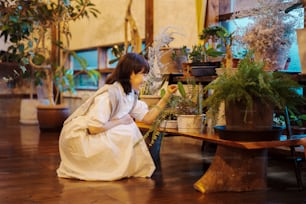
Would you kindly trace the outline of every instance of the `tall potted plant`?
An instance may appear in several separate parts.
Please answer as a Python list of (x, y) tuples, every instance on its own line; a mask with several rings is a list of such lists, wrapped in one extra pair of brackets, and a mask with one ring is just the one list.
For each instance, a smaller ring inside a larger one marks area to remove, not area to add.
[[(2, 21), (2, 29), (8, 27), (12, 17), (17, 25), (30, 21), (32, 25), (25, 31), (30, 32), (26, 35), (25, 44), (27, 49), (25, 53), (29, 62), (35, 73), (36, 80), (46, 84), (48, 92), (48, 104), (38, 107), (38, 119), (42, 118), (45, 122), (56, 121), (60, 121), (56, 128), (62, 125), (63, 120), (69, 115), (69, 109), (62, 104), (61, 93), (68, 90), (74, 92), (74, 88), (73, 73), (66, 64), (72, 52), (69, 51), (69, 41), (71, 37), (69, 29), (69, 22), (77, 20), (91, 15), (96, 16), (99, 12), (90, 0), (79, 1), (57, 0), (59, 1), (21, 0), (17, 0), (13, 2), (2, 3), (4, 13), (8, 16), (7, 21)], [(40, 117), (39, 111), (49, 109), (50, 107), (53, 113), (55, 109), (64, 110), (65, 115), (54, 119), (50, 119), (50, 115)], [(80, 64), (84, 67), (83, 71), (89, 74), (93, 79), (97, 79), (99, 73), (93, 70), (86, 70), (86, 61), (78, 57)], [(44, 126), (40, 121), (41, 129), (52, 127), (48, 125)], [(8, 36), (12, 36), (9, 32)], [(5, 36), (8, 33), (4, 32)]]
[[(29, 44), (28, 46), (27, 41), (33, 29), (33, 19), (27, 17), (27, 11), (31, 5), (22, 1), (20, 7), (14, 6), (9, 6), (10, 2), (4, 1), (0, 1), (0, 35), (7, 46), (3, 48), (0, 52), (0, 66), (2, 73), (4, 72), (5, 74), (3, 78), (8, 83), (11, 81), (15, 82), (20, 81), (24, 81), (23, 78), (25, 74), (32, 73), (31, 69), (28, 65), (28, 58), (29, 54), (28, 52)], [(36, 109), (37, 101), (33, 97), (33, 84), (30, 77), (29, 83), (30, 87), (29, 99), (21, 99), (20, 116), (20, 122), (28, 124), (37, 124)]]

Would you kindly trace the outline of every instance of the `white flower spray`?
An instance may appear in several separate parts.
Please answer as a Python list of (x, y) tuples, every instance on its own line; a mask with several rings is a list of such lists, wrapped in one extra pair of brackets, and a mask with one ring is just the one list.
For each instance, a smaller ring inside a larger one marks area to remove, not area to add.
[(257, 0), (258, 6), (254, 9), (238, 11), (233, 14), (232, 19), (236, 19), (245, 17), (249, 17), (251, 21), (246, 27), (242, 27), (236, 23), (237, 27), (236, 40), (244, 45), (248, 49), (254, 51), (256, 60), (261, 59), (267, 64), (270, 64), (273, 70), (281, 70), (283, 67), (277, 63), (282, 59), (276, 57), (278, 53), (282, 54), (281, 58), (287, 59), (289, 51), (295, 36), (295, 27), (298, 23), (297, 16), (285, 12), (285, 9), (300, 1), (290, 1), (290, 2), (282, 0)]

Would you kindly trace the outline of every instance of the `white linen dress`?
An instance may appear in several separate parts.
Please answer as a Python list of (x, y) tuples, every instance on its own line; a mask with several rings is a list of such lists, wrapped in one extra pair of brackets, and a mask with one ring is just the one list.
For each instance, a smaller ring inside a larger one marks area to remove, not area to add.
[[(112, 114), (111, 101), (109, 91), (104, 91), (99, 94), (96, 94), (80, 107), (83, 111), (76, 110), (65, 122), (59, 140), (59, 147), (61, 159), (61, 163), (57, 171), (58, 177), (73, 178), (84, 180), (93, 180), (110, 181), (130, 177), (149, 177), (153, 174), (155, 167), (153, 160), (145, 143), (142, 139), (142, 135), (135, 123), (124, 125), (120, 125), (98, 134), (87, 134), (87, 126), (99, 126), (109, 120)], [(110, 89), (106, 86), (116, 86), (119, 100), (117, 110), (113, 116), (119, 118), (129, 113), (134, 118), (141, 121), (148, 110), (148, 106), (142, 101), (138, 100), (134, 103), (135, 97), (133, 93), (126, 95), (123, 90), (120, 84), (116, 82), (114, 85), (105, 85), (106, 89)]]

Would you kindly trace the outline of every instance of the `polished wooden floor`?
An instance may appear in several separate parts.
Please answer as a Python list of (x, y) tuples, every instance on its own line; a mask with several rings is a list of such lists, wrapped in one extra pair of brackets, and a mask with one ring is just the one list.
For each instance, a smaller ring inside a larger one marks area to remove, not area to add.
[[(222, 193), (202, 194), (193, 189), (192, 185), (203, 173), (209, 166), (210, 162), (213, 158), (213, 151), (201, 152), (201, 141), (176, 136), (164, 138), (161, 148), (161, 169), (154, 174), (152, 178), (148, 179), (134, 178), (111, 182), (90, 182), (57, 178), (55, 171), (59, 164), (58, 140), (59, 132), (41, 132), (36, 125), (20, 125), (17, 119), (0, 119), (0, 204), (7, 204), (14, 203), (18, 204), (57, 203), (90, 204), (94, 203), (113, 204), (133, 204), (160, 203), (175, 204), (188, 203), (237, 204), (241, 203), (250, 204), (270, 203), (275, 204), (288, 203), (293, 204), (306, 203), (306, 191), (298, 191), (292, 165), (286, 155), (270, 154), (267, 179), (269, 188), (264, 191), (233, 193), (226, 192)], [(212, 151), (214, 146), (208, 146)], [(306, 183), (305, 173), (303, 182)]]

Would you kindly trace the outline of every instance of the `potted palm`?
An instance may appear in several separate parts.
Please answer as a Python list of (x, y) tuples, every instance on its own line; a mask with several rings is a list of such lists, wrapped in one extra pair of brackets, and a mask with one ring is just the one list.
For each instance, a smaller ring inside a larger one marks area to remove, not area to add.
[[(69, 108), (63, 104), (62, 95), (63, 91), (70, 91), (74, 92), (73, 72), (66, 65), (69, 58), (73, 53), (69, 51), (69, 41), (71, 34), (69, 31), (69, 22), (77, 20), (91, 15), (96, 16), (100, 12), (94, 8), (95, 6), (90, 0), (80, 1), (74, 1), (60, 0), (56, 2), (50, 1), (30, 0), (32, 1), (23, 0), (19, 0), (12, 3), (1, 3), (5, 12), (1, 13), (8, 16), (7, 21), (2, 21), (3, 29), (7, 28), (11, 19), (18, 25), (22, 25), (24, 21), (31, 21), (31, 27), (27, 28), (24, 32), (28, 32), (24, 41), (26, 44), (26, 52), (19, 52), (26, 56), (35, 76), (35, 80), (46, 83), (48, 100), (47, 104), (38, 107), (38, 119), (45, 119), (39, 122), (41, 129), (54, 128), (46, 124), (44, 125), (43, 121), (47, 122), (51, 122), (59, 121), (55, 128), (59, 128), (62, 124), (63, 120), (69, 115)], [(54, 114), (48, 114), (45, 116), (40, 116), (40, 110), (44, 111), (50, 108), (53, 113), (57, 110), (63, 110), (64, 115), (50, 120), (50, 117)], [(91, 70), (86, 70), (86, 63), (83, 59), (79, 58), (80, 65), (84, 67), (83, 71), (89, 74), (93, 79), (97, 79), (98, 72)], [(4, 34), (10, 36), (12, 32), (9, 33), (5, 30)], [(25, 10), (19, 10), (25, 8)]]
[(282, 110), (286, 107), (292, 110), (296, 110), (295, 106), (305, 104), (305, 99), (295, 90), (301, 86), (297, 82), (291, 79), (290, 75), (280, 72), (268, 72), (264, 70), (264, 63), (254, 61), (252, 57), (252, 53), (248, 53), (245, 58), (241, 59), (238, 65), (238, 69), (235, 73), (229, 72), (225, 72), (205, 87), (203, 91), (213, 90), (213, 92), (204, 102), (204, 106), (208, 108), (215, 117), (219, 111), (220, 103), (225, 102), (225, 109), (226, 129), (229, 130), (245, 131), (258, 130), (268, 131), (273, 129), (272, 124), (274, 110)]

